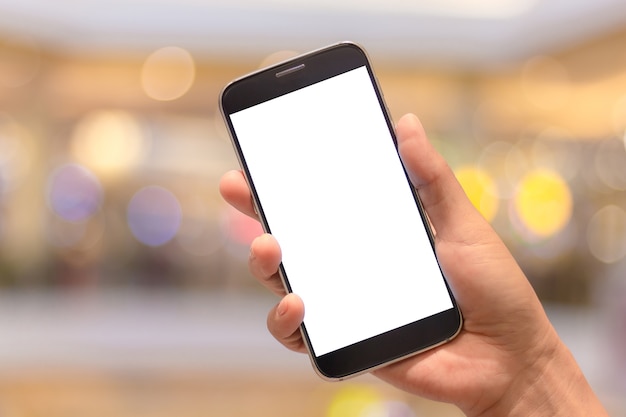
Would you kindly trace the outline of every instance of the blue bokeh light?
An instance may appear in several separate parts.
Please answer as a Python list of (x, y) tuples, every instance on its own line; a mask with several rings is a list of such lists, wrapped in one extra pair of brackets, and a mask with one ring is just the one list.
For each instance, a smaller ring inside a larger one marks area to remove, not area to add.
[(181, 206), (176, 196), (168, 190), (162, 187), (156, 186), (148, 186), (140, 190), (134, 195), (129, 204), (127, 210), (127, 218), (128, 224), (133, 234), (137, 240), (146, 245), (154, 247), (163, 245), (171, 240), (177, 233), (181, 224), (182, 212)]
[(92, 216), (100, 209), (103, 199), (103, 191), (99, 181), (93, 173), (83, 166), (76, 164), (67, 164), (56, 169), (52, 174), (49, 179), (47, 196), (49, 205), (55, 213), (66, 221), (75, 222), (85, 221)]

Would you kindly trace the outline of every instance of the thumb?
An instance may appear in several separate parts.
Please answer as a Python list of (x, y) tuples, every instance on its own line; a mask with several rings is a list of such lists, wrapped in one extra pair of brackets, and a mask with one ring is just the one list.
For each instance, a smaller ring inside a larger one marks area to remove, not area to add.
[(471, 203), (448, 164), (430, 143), (418, 118), (414, 115), (409, 114), (402, 117), (397, 124), (396, 129), (399, 152), (406, 169), (413, 184), (416, 188), (425, 209), (438, 237), (445, 240), (458, 241), (465, 241), (470, 236), (485, 227), (489, 228), (488, 224)]

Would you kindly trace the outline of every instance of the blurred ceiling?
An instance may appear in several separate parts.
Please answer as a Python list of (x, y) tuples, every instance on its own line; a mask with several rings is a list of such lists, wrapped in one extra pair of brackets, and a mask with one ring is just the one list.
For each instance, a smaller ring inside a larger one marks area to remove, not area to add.
[(204, 57), (259, 59), (278, 50), (303, 51), (347, 39), (363, 44), (377, 60), (388, 60), (400, 63), (422, 63), (473, 68), (485, 68), (504, 65), (534, 55), (568, 48), (578, 43), (626, 27), (626, 6), (622, 0), (289, 0), (20, 0), (0, 0), (0, 37), (27, 36), (46, 47), (69, 52), (92, 53), (142, 53), (167, 45), (181, 46)]

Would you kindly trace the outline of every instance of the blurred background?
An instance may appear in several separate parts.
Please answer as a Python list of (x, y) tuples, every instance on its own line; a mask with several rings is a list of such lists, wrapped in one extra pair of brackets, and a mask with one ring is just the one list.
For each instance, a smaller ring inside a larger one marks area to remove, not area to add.
[(290, 416), (367, 417), (459, 416), (456, 408), (408, 396), (367, 376), (341, 383), (326, 383), (315, 377), (306, 357), (285, 351), (265, 332), (266, 311), (277, 301), (250, 278), (246, 264), (249, 241), (261, 231), (258, 225), (226, 207), (216, 188), (221, 173), (238, 166), (217, 107), (218, 93), (228, 81), (267, 64), (341, 40), (360, 42), (369, 52), (394, 119), (409, 111), (420, 116), (433, 142), (446, 157), (474, 203), (507, 243), (539, 294), (552, 320), (612, 415), (626, 415), (626, 8), (621, 0), (455, 0), (427, 1), (230, 0), (81, 0), (0, 0), (0, 416)]

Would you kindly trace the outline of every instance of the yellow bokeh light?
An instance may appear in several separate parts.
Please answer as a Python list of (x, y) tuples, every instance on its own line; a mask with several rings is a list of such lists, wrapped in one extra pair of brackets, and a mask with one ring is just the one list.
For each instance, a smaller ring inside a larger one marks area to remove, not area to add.
[(471, 202), (488, 221), (492, 221), (497, 213), (499, 206), (499, 202), (497, 188), (496, 184), (486, 171), (480, 169), (473, 166), (465, 166), (455, 170), (455, 175), (465, 191)]
[(71, 152), (80, 162), (91, 169), (98, 175), (103, 177), (112, 176), (124, 173), (136, 166), (145, 154), (147, 145), (141, 125), (132, 115), (123, 111), (109, 110), (99, 110), (86, 115), (77, 125), (73, 133), (71, 144)]
[(571, 192), (567, 184), (560, 175), (552, 171), (543, 169), (536, 169), (527, 174), (520, 182), (517, 192), (514, 198), (514, 207), (520, 221), (527, 230), (539, 237), (549, 237), (561, 231), (567, 224), (571, 218), (573, 205)]
[(190, 53), (184, 49), (172, 46), (159, 49), (151, 54), (144, 63), (141, 74), (141, 81), (143, 89), (147, 96), (155, 100), (162, 101), (171, 101), (179, 98), (188, 92), (195, 79), (195, 63)]
[(362, 417), (376, 407), (382, 404), (382, 397), (378, 391), (371, 387), (363, 385), (348, 385), (339, 390), (334, 396), (328, 409), (326, 417)]

